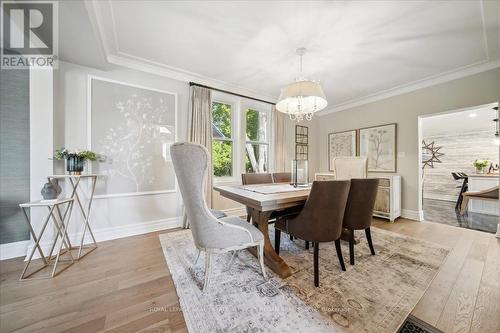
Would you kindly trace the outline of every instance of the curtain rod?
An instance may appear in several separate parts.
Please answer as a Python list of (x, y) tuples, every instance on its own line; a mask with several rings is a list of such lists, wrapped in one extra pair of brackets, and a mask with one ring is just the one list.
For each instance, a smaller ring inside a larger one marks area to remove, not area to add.
[(205, 88), (220, 92), (229, 94), (234, 95), (240, 97), (249, 99), (273, 105), (275, 105), (275, 102), (271, 102), (264, 100), (248, 96), (240, 94), (225, 90), (212, 87), (205, 85), (200, 84), (193, 82), (189, 82), (189, 86), (196, 86)]

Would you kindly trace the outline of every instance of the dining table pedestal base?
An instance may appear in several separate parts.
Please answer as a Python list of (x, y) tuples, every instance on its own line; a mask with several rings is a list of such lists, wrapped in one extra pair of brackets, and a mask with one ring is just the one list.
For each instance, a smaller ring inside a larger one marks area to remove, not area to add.
[[(271, 242), (269, 238), (269, 231), (268, 229), (269, 221), (272, 211), (266, 211), (262, 212), (252, 208), (252, 222), (256, 222), (259, 226), (259, 230), (263, 233), (264, 237), (264, 260), (266, 265), (282, 278), (286, 278), (292, 275), (291, 269), (282, 258), (278, 255), (273, 247)], [(255, 256), (257, 256), (257, 252), (255, 248), (249, 248), (249, 251)]]

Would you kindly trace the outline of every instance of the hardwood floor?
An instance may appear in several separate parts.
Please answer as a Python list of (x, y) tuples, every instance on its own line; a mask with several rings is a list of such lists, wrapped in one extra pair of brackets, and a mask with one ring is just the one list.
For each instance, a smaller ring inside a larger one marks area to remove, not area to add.
[[(0, 262), (0, 332), (18, 331), (23, 332), (43, 331), (48, 332), (186, 332), (186, 327), (172, 280), (164, 259), (158, 238), (159, 232), (100, 243), (98, 249), (56, 278), (49, 280), (17, 281), (24, 263), (19, 258)], [(500, 332), (500, 241), (491, 234), (429, 222), (415, 222), (401, 219), (392, 224), (376, 219), (373, 226), (441, 244), (452, 249), (440, 271), (423, 297), (413, 311), (414, 316), (446, 332)]]

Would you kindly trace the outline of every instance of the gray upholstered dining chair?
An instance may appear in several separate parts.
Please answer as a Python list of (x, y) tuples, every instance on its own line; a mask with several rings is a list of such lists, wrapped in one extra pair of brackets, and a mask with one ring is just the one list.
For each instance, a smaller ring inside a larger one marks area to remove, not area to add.
[(205, 252), (205, 276), (203, 290), (208, 290), (212, 255), (236, 251), (252, 247), (258, 247), (258, 254), (262, 275), (266, 278), (263, 258), (264, 240), (263, 234), (257, 228), (238, 217), (228, 217), (217, 219), (208, 208), (204, 196), (204, 186), (210, 159), (208, 151), (201, 145), (190, 143), (175, 143), (170, 147), (171, 156), (187, 216), (190, 222), (190, 226), (196, 248), (200, 251)]

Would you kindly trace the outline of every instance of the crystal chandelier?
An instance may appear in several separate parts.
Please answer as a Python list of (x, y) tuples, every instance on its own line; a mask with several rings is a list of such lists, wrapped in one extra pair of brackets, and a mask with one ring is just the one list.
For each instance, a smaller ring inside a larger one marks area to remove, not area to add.
[(314, 113), (323, 109), (327, 106), (328, 103), (324, 93), (319, 83), (305, 79), (302, 74), (302, 60), (303, 56), (306, 52), (306, 48), (300, 48), (296, 50), (296, 54), (300, 56), (300, 76), (293, 82), (289, 84), (282, 90), (277, 103), (276, 104), (276, 109), (281, 112), (288, 114), (291, 120), (299, 122), (305, 119), (311, 120)]

